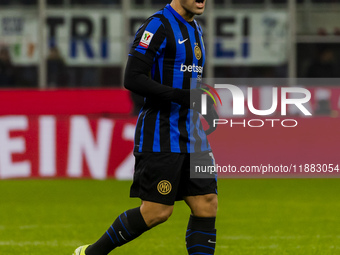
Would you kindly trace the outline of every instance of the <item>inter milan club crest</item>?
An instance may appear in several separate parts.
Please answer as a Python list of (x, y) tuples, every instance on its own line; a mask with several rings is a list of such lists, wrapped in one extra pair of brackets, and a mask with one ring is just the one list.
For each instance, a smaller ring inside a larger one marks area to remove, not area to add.
[(202, 54), (201, 50), (198, 45), (199, 44), (195, 43), (196, 45), (194, 49), (195, 57), (198, 59), (196, 60), (200, 60), (202, 56)]
[(159, 182), (157, 186), (158, 192), (163, 195), (166, 195), (170, 193), (172, 189), (172, 186), (170, 182), (166, 180), (163, 180)]

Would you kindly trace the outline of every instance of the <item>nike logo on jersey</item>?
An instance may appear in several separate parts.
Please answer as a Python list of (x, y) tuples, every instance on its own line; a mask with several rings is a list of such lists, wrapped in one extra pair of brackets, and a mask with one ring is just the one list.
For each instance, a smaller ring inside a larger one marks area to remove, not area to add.
[(216, 241), (211, 241), (209, 238), (208, 243), (214, 243), (215, 245)]
[(178, 43), (181, 44), (182, 44), (188, 40), (188, 37), (187, 39), (180, 41), (182, 40), (178, 39)]

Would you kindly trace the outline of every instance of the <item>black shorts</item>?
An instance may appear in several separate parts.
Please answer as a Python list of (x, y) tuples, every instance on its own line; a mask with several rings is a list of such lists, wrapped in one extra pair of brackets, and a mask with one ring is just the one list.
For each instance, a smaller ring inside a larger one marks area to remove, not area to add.
[(167, 205), (173, 205), (175, 201), (182, 200), (187, 196), (191, 196), (211, 194), (217, 194), (217, 177), (211, 178), (190, 178), (190, 166), (193, 167), (190, 163), (190, 157), (199, 159), (199, 164), (202, 165), (210, 166), (214, 165), (214, 160), (211, 152), (207, 151), (208, 152), (191, 153), (157, 153), (153, 152), (147, 153), (134, 153), (135, 159), (136, 159), (134, 177), (130, 192), (130, 197), (138, 197), (144, 201), (147, 201), (159, 203)]

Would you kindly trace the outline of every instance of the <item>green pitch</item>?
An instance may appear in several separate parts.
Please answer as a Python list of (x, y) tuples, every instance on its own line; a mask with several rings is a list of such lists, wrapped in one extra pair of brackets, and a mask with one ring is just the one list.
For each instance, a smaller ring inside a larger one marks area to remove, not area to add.
[[(217, 226), (217, 255), (238, 254), (242, 255), (253, 254), (263, 255), (268, 254), (340, 254), (340, 179), (225, 179), (219, 181), (219, 206)], [(0, 254), (13, 255), (70, 255), (77, 246), (93, 242), (103, 234), (116, 217), (124, 210), (139, 206), (139, 201), (128, 197), (130, 182), (81, 180), (10, 180), (0, 182)], [(116, 249), (112, 254), (123, 255), (153, 255), (158, 254), (177, 255), (186, 254), (184, 237), (188, 218), (190, 212), (183, 202), (178, 202), (169, 221), (148, 232), (133, 242), (121, 248)]]

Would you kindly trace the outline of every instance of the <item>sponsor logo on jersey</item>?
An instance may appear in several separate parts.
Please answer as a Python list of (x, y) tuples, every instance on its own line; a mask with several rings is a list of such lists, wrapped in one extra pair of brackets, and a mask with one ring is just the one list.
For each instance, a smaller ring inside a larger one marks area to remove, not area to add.
[(203, 68), (204, 67), (193, 64), (194, 65), (188, 65), (188, 66), (182, 63), (181, 66), (181, 67), (180, 71), (183, 72), (188, 72), (201, 73), (202, 75), (203, 71)]
[(139, 45), (147, 49), (149, 46), (151, 41), (154, 34), (150, 32), (146, 31), (145, 30), (140, 41)]
[(163, 195), (166, 195), (170, 193), (172, 189), (172, 186), (170, 182), (166, 180), (163, 180), (158, 183), (157, 188), (158, 192)]

